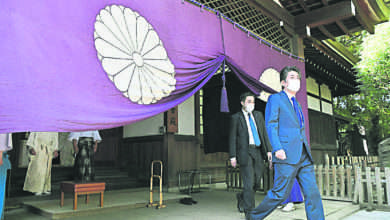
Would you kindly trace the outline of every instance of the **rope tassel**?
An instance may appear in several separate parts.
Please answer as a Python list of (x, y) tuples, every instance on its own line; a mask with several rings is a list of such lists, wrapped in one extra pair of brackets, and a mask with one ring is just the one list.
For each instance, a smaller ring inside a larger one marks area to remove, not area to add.
[(222, 76), (223, 86), (221, 92), (220, 110), (220, 112), (224, 112), (228, 113), (229, 112), (228, 99), (227, 92), (225, 84), (226, 80), (225, 75), (225, 61), (223, 61), (223, 72)]
[(229, 113), (228, 99), (227, 92), (225, 84), (226, 83), (225, 70), (225, 64), (226, 54), (224, 41), (224, 37), (222, 21), (222, 14), (219, 14), (218, 12), (218, 14), (220, 21), (221, 34), (223, 50), (225, 57), (224, 61), (223, 59), (222, 74), (222, 80), (223, 84), (221, 92), (220, 108), (220, 112), (224, 112)]

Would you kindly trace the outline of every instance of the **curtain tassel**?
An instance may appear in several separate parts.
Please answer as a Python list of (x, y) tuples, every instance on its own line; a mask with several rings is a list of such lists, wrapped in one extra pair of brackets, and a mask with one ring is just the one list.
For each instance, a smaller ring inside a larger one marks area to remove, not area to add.
[(229, 113), (228, 99), (227, 92), (225, 84), (226, 80), (225, 75), (225, 59), (223, 62), (223, 72), (222, 76), (223, 86), (221, 92), (221, 97), (220, 108), (220, 112), (224, 112)]

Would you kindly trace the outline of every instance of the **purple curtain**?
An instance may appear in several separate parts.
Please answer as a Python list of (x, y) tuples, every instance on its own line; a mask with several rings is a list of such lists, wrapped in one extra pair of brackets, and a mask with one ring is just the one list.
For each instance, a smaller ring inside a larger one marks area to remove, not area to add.
[[(0, 133), (26, 131), (69, 131), (102, 129), (126, 125), (152, 116), (165, 111), (181, 103), (190, 97), (204, 85), (214, 74), (225, 58), (227, 63), (249, 88), (257, 93), (263, 89), (270, 91), (268, 87), (258, 82), (261, 72), (269, 66), (279, 70), (286, 65), (297, 65), (304, 73), (304, 64), (259, 43), (228, 22), (223, 21), (223, 32), (218, 16), (182, 0), (137, 0), (129, 1), (121, 0), (103, 1), (69, 0), (67, 1), (39, 1), (32, 4), (28, 1), (5, 1), (0, 8), (0, 37), (0, 95)], [(155, 63), (154, 67), (146, 66), (146, 56), (153, 48), (143, 54), (143, 59), (137, 59), (133, 52), (129, 54), (124, 48), (145, 49), (146, 41), (153, 41), (159, 49), (164, 48), (165, 52), (159, 52), (166, 55), (163, 61), (150, 59), (148, 64)], [(121, 78), (109, 71), (123, 71), (134, 73), (129, 83), (125, 85), (129, 92), (124, 91)], [(95, 25), (97, 21), (117, 27), (120, 31), (104, 32)], [(125, 66), (121, 59), (116, 59), (115, 65), (110, 62), (119, 54), (132, 57), (127, 59), (134, 63)], [(123, 41), (123, 48), (118, 48), (122, 35), (136, 36), (133, 40), (129, 39)], [(122, 13), (124, 18), (132, 18), (127, 20), (110, 20), (109, 16), (113, 16)], [(109, 42), (103, 41), (105, 34), (115, 34), (114, 41)], [(306, 110), (306, 97), (303, 92), (298, 98)], [(160, 72), (159, 79), (148, 73)], [(108, 45), (111, 49), (101, 50), (101, 45)], [(160, 91), (155, 85), (166, 85)], [(173, 66), (174, 72), (166, 72)], [(222, 41), (222, 32), (226, 40)], [(223, 44), (227, 48), (224, 54)], [(148, 84), (147, 90), (142, 88)]]

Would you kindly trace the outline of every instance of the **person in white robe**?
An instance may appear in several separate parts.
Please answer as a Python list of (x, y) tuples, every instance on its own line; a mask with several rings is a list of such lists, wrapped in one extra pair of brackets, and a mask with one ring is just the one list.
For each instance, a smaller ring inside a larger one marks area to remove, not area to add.
[(28, 148), (29, 152), (30, 161), (28, 167), (24, 184), (23, 190), (31, 192), (38, 196), (44, 194), (49, 195), (51, 192), (51, 177), (52, 159), (58, 156), (58, 132), (31, 132), (28, 139), (26, 144)]

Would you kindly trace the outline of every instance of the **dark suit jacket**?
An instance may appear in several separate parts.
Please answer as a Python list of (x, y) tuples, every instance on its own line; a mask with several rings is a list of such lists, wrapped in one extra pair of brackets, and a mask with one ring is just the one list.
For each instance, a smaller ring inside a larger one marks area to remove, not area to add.
[[(249, 158), (249, 138), (248, 127), (244, 116), (242, 111), (232, 114), (230, 126), (229, 142), (230, 158), (235, 157), (240, 165), (246, 165)], [(272, 150), (265, 127), (265, 125), (262, 113), (258, 111), (253, 111), (252, 115), (253, 114), (259, 135), (261, 143), (260, 147), (262, 156), (263, 159), (267, 159), (267, 152), (271, 152)]]

